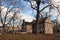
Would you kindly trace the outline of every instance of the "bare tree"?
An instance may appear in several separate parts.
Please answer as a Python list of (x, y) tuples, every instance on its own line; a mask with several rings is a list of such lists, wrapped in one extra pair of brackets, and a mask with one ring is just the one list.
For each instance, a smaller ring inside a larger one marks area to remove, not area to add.
[[(3, 33), (7, 32), (6, 31), (5, 27), (8, 25), (15, 16), (16, 15), (16, 11), (14, 14), (10, 19), (8, 23), (6, 23), (7, 17), (7, 16), (11, 10), (11, 8), (9, 11), (8, 9), (4, 18), (4, 21), (2, 17), (0, 17), (1, 18), (1, 22), (3, 26)], [(0, 14), (2, 14), (1, 12)]]
[[(6, 32), (5, 26), (6, 28), (8, 24), (13, 20), (15, 16), (18, 11), (19, 10), (14, 11), (14, 13), (12, 17), (8, 19), (10, 20), (7, 20), (7, 18), (9, 14), (13, 9), (14, 8), (20, 8), (21, 4), (21, 1), (19, 0), (16, 1), (16, 0), (15, 1), (11, 0), (0, 0), (0, 21), (1, 21), (3, 28), (3, 33), (7, 33)], [(6, 8), (7, 6), (7, 10), (5, 15), (3, 19), (2, 14), (2, 12), (1, 14), (2, 8), (1, 7), (4, 6), (4, 4)], [(3, 3), (3, 4), (2, 5), (2, 3)], [(7, 21), (9, 22), (6, 22)], [(13, 24), (14, 24), (14, 23), (13, 22)]]
[[(39, 22), (43, 22), (44, 24), (44, 22), (49, 16), (46, 15), (46, 18), (41, 18), (40, 15), (42, 16), (44, 15), (41, 15), (41, 13), (45, 8), (49, 7), (53, 7), (57, 9), (59, 13), (60, 13), (60, 12), (56, 6), (55, 7), (54, 3), (50, 3), (46, 6), (40, 10), (40, 4), (41, 0), (23, 0), (29, 2), (31, 6), (31, 8), (37, 11), (36, 20), (36, 22), (35, 33), (39, 34), (38, 33), (40, 32), (38, 30), (39, 26)], [(34, 3), (36, 4), (31, 4)]]

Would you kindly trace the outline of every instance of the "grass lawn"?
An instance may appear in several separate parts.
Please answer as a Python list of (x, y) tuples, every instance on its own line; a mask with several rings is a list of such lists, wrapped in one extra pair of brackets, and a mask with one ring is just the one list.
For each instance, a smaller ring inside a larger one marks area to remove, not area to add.
[(0, 35), (0, 40), (60, 40), (60, 35), (56, 34), (52, 35), (40, 34), (36, 35), (38, 34), (15, 34), (17, 35), (11, 34), (7, 34), (5, 35)]

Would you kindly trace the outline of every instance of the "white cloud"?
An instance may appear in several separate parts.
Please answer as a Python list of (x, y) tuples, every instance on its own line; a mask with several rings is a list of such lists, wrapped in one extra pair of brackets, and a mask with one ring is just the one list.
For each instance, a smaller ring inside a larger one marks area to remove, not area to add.
[(11, 13), (8, 13), (7, 17), (11, 18), (13, 16), (13, 12), (9, 12)]
[[(48, 5), (47, 3), (42, 4), (44, 3), (39, 4), (41, 5), (40, 8), (40, 10), (44, 8), (44, 7)], [(48, 7), (43, 10), (44, 14), (45, 12), (49, 12), (49, 7)]]
[(52, 0), (52, 2), (56, 7), (60, 6), (60, 0)]
[[(31, 2), (33, 6), (33, 7), (37, 6), (36, 1), (31, 1)], [(31, 3), (30, 5), (29, 1), (27, 7), (31, 7)]]
[(51, 0), (54, 2), (59, 2), (60, 0)]
[(7, 7), (6, 9), (3, 5), (1, 8), (1, 15), (3, 18), (6, 14), (7, 10)]
[(49, 15), (56, 16), (59, 14), (58, 10), (56, 9), (52, 9), (50, 13), (49, 14)]
[(60, 23), (60, 14), (57, 18), (58, 23)]
[(29, 15), (23, 14), (22, 15), (24, 16), (20, 17), (25, 20), (27, 22), (32, 22), (33, 20), (37, 20), (35, 18)]

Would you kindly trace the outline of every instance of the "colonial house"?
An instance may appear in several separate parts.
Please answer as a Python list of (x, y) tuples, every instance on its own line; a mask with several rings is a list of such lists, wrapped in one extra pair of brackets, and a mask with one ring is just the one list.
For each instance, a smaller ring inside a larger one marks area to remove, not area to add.
[[(19, 27), (20, 26), (14, 27), (9, 27), (5, 28), (9, 31), (12, 31), (12, 33), (14, 28), (14, 32), (15, 31), (18, 32), (16, 31), (21, 32), (25, 32), (30, 33), (34, 33), (36, 29), (35, 30), (36, 24), (36, 22), (35, 21), (31, 22), (25, 22), (23, 19), (23, 24)], [(42, 32), (46, 34), (53, 34), (53, 28), (51, 20), (48, 18), (44, 21), (45, 22), (41, 21), (39, 22), (39, 26), (38, 31), (41, 33)]]
[[(38, 31), (41, 32), (45, 33), (46, 34), (53, 34), (53, 28), (51, 20), (49, 18), (45, 19), (45, 22), (44, 19), (42, 19), (44, 20), (39, 22), (39, 26)], [(22, 29), (23, 31), (27, 32), (34, 33), (36, 29), (35, 30), (36, 24), (36, 22), (34, 21), (30, 23), (28, 22), (23, 22)], [(43, 21), (44, 21), (44, 22), (43, 23)]]
[(48, 17), (45, 21), (45, 25), (44, 23), (45, 29), (45, 34), (53, 34), (53, 26), (51, 21)]

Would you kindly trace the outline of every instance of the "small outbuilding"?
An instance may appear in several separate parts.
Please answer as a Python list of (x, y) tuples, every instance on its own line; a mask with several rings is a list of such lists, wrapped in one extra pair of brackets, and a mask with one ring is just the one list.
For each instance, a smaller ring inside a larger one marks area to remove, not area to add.
[(45, 25), (44, 23), (45, 29), (45, 34), (53, 34), (53, 26), (51, 21), (48, 17), (45, 21)]

